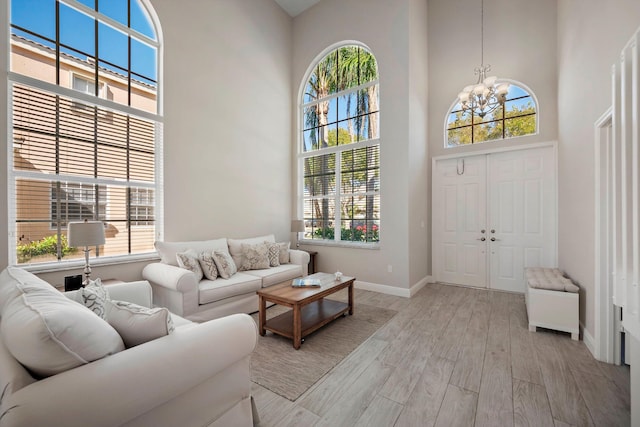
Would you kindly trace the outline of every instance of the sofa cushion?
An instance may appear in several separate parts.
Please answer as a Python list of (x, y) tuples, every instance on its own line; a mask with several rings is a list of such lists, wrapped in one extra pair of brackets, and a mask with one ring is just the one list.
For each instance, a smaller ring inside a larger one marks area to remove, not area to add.
[(218, 272), (223, 279), (228, 279), (234, 275), (237, 271), (237, 267), (229, 253), (225, 251), (213, 251), (213, 256)]
[(267, 235), (253, 238), (239, 239), (228, 239), (228, 249), (236, 265), (239, 266), (243, 265), (243, 261), (242, 244), (246, 244), (253, 245), (262, 243), (266, 242), (271, 243), (275, 243), (275, 238), (273, 234)]
[(243, 243), (242, 246), (242, 257), (243, 263), (241, 268), (238, 269), (241, 271), (262, 269), (269, 268), (270, 266), (268, 254), (268, 243), (249, 244)]
[(106, 322), (82, 305), (69, 299), (45, 282), (30, 273), (17, 268), (10, 267), (0, 277), (0, 288), (11, 287), (13, 291), (2, 294), (14, 296), (10, 300), (4, 301), (0, 329), (6, 347), (19, 362), (37, 375), (44, 377), (59, 373), (104, 357), (124, 349), (124, 344), (118, 333)]
[(262, 287), (267, 287), (302, 276), (302, 266), (297, 264), (287, 264), (267, 269), (259, 270), (253, 270), (245, 272), (245, 274), (253, 275), (262, 279)]
[(109, 300), (106, 304), (107, 322), (118, 332), (127, 348), (135, 346), (169, 334), (175, 330), (171, 315), (167, 309), (158, 307), (154, 308), (149, 308), (125, 301), (115, 301)]
[(199, 261), (198, 256), (195, 251), (190, 249), (186, 251), (175, 254), (179, 267), (186, 269), (190, 271), (196, 276), (196, 280), (199, 281), (203, 278), (203, 271), (200, 265)]
[(255, 293), (256, 291), (260, 290), (262, 282), (261, 278), (244, 272), (239, 272), (228, 279), (218, 279), (214, 281), (206, 280), (202, 280), (199, 284), (199, 304), (205, 304), (239, 295)]
[(154, 245), (163, 263), (171, 265), (178, 266), (176, 255), (179, 252), (183, 252), (192, 249), (195, 253), (199, 253), (207, 251), (211, 252), (215, 250), (223, 250), (228, 252), (227, 241), (228, 240), (225, 238), (211, 240), (201, 241), (171, 242), (156, 241)]

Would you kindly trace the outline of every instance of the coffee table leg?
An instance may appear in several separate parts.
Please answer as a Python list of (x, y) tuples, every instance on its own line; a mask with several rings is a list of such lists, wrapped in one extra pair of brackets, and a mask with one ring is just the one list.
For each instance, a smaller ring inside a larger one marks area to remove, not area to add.
[(301, 313), (300, 306), (296, 303), (293, 307), (293, 346), (296, 350), (300, 348), (302, 339), (301, 338)]
[(266, 334), (265, 326), (266, 322), (266, 302), (263, 296), (259, 296), (259, 332), (261, 336), (265, 336)]
[(348, 288), (348, 300), (349, 314), (352, 315), (353, 315), (353, 305), (354, 307), (353, 300), (353, 283), (351, 283)]

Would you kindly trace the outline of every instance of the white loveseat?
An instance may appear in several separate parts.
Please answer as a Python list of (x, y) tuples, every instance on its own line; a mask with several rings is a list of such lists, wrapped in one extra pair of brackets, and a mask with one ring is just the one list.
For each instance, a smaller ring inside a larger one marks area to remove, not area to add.
[(307, 275), (310, 256), (306, 251), (289, 249), (287, 260), (278, 266), (255, 270), (239, 271), (227, 279), (219, 277), (214, 280), (201, 279), (189, 270), (178, 266), (177, 254), (192, 251), (199, 254), (220, 251), (229, 253), (238, 268), (242, 263), (242, 245), (255, 245), (267, 242), (275, 243), (274, 234), (245, 239), (232, 239), (222, 238), (213, 240), (180, 242), (156, 242), (155, 247), (161, 259), (160, 263), (151, 263), (143, 269), (143, 278), (149, 281), (153, 288), (154, 305), (166, 307), (172, 312), (196, 322), (206, 321), (236, 313), (252, 313), (258, 311), (258, 298), (256, 290)]
[[(0, 426), (66, 426), (251, 426), (254, 420), (250, 390), (250, 356), (257, 342), (257, 330), (254, 322), (248, 315), (240, 314), (200, 324), (193, 323), (174, 315), (175, 330), (168, 335), (91, 361), (81, 359), (78, 366), (50, 375), (36, 375), (16, 358), (13, 353), (38, 357), (48, 367), (59, 369), (61, 365), (56, 363), (57, 351), (62, 350), (61, 356), (77, 355), (80, 333), (76, 328), (80, 322), (70, 322), (63, 328), (50, 325), (54, 318), (69, 320), (66, 309), (82, 316), (93, 316), (104, 322), (86, 307), (64, 296), (44, 281), (21, 269), (10, 267), (0, 273), (0, 390)], [(107, 289), (111, 298), (149, 307), (152, 299), (151, 288), (146, 281), (109, 285)], [(91, 347), (99, 346), (111, 338), (95, 340), (79, 351), (92, 351)], [(12, 331), (22, 311), (31, 319)], [(42, 345), (57, 347), (51, 352), (43, 351)], [(45, 332), (36, 334), (26, 333), (34, 328)], [(24, 348), (32, 343), (36, 348)], [(69, 337), (75, 342), (68, 344)]]

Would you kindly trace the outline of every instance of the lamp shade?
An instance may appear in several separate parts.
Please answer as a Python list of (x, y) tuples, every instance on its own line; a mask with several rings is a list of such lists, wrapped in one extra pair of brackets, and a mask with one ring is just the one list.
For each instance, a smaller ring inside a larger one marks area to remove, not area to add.
[(68, 243), (70, 247), (78, 247), (102, 245), (105, 244), (105, 235), (103, 222), (99, 221), (86, 221), (82, 222), (71, 222), (68, 224), (67, 235)]
[(304, 230), (304, 222), (301, 220), (292, 220), (291, 223), (291, 232), (303, 232)]

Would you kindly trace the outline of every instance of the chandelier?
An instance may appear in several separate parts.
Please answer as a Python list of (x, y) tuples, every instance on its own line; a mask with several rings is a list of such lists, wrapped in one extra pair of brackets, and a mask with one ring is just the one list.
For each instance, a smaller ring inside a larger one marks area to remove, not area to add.
[(484, 65), (484, 0), (482, 0), (481, 5), (481, 66), (474, 69), (474, 74), (479, 76), (476, 84), (466, 86), (458, 95), (463, 113), (475, 114), (481, 118), (492, 112), (497, 108), (504, 105), (509, 88), (509, 83), (497, 83), (497, 76), (491, 76), (487, 77), (487, 73), (492, 70), (490, 65)]

